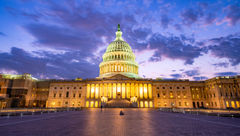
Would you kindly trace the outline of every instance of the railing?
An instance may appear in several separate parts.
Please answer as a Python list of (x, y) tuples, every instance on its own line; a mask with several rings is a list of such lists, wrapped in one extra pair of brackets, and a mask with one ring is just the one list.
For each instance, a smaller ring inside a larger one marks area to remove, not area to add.
[(219, 109), (192, 109), (176, 108), (159, 108), (160, 111), (167, 112), (180, 113), (187, 114), (191, 114), (200, 115), (198, 114), (210, 116), (227, 117), (238, 117), (239, 119), (240, 115), (240, 110), (235, 110)]
[(66, 111), (77, 111), (81, 110), (81, 107), (75, 108), (69, 107), (65, 107), (67, 108), (22, 108), (18, 109), (20, 108), (10, 109), (4, 109), (0, 110), (0, 116), (16, 116), (21, 115), (19, 116), (28, 115), (40, 114), (47, 113), (61, 112)]

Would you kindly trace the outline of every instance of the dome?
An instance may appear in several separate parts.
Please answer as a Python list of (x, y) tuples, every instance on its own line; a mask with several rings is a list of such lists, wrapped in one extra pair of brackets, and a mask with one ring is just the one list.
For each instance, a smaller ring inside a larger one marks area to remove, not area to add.
[(129, 44), (122, 39), (122, 33), (120, 29), (120, 25), (118, 25), (118, 30), (116, 33), (116, 37), (114, 41), (109, 44), (106, 51), (102, 57), (103, 59), (99, 66), (100, 70), (99, 78), (110, 77), (117, 74), (121, 74), (132, 78), (139, 78), (138, 73), (138, 65), (135, 61), (135, 56)]

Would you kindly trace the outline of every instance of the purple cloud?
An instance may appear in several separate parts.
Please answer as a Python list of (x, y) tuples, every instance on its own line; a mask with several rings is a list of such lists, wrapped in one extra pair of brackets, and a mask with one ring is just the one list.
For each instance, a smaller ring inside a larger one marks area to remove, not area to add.
[(217, 67), (222, 67), (227, 68), (229, 65), (229, 63), (223, 62), (219, 63), (211, 64)]
[(171, 76), (176, 79), (178, 79), (182, 77), (182, 75), (180, 74), (172, 74), (169, 76)]
[(7, 36), (5, 33), (1, 32), (0, 31), (0, 36)]
[(37, 57), (28, 52), (24, 50), (19, 48), (13, 47), (10, 53), (0, 53), (0, 69), (3, 69), (14, 70), (21, 74), (25, 73), (29, 73), (38, 78), (58, 78), (73, 79), (77, 77), (87, 78), (92, 77), (92, 78), (97, 76), (98, 74), (98, 64), (101, 60), (95, 60), (96, 64), (92, 64), (88, 62), (84, 59), (85, 55), (78, 51), (75, 51), (67, 52), (63, 54), (53, 54), (50, 52), (42, 51), (32, 52), (43, 57)]
[(240, 45), (239, 47), (240, 41), (240, 34), (233, 34), (235, 35), (230, 35), (225, 37), (215, 38), (208, 40), (212, 43), (209, 46), (209, 50), (211, 51), (212, 55), (213, 55), (220, 58), (227, 58), (229, 59), (231, 64), (234, 66), (240, 63)]
[(218, 72), (220, 73), (215, 73), (216, 76), (234, 76), (240, 74), (236, 72)]
[(209, 79), (207, 77), (203, 76), (196, 76), (198, 77), (193, 77), (194, 80), (204, 80)]
[(192, 9), (193, 8), (189, 9), (185, 9), (181, 14), (182, 20), (183, 20), (183, 24), (187, 25), (187, 26), (191, 25), (199, 20), (199, 18), (203, 16), (203, 12), (201, 10), (197, 9)]
[(229, 24), (234, 25), (239, 22), (240, 18), (240, 11), (239, 13), (240, 9), (240, 6), (238, 5), (231, 5), (227, 7), (227, 12), (226, 19), (231, 23)]
[(167, 15), (162, 15), (161, 18), (160, 23), (161, 21), (161, 25), (164, 29), (168, 28), (168, 25), (172, 22), (172, 18), (171, 20)]
[(200, 75), (199, 71), (197, 70), (188, 70), (183, 73), (190, 77)]
[(185, 36), (178, 37), (174, 36), (171, 36), (167, 37), (160, 34), (155, 34), (149, 39), (150, 48), (154, 49), (158, 49), (157, 50), (154, 56), (155, 59), (160, 59), (162, 55), (163, 56), (174, 59), (178, 59), (186, 61), (185, 62), (185, 64), (191, 64), (194, 62), (194, 58), (201, 56), (204, 51), (204, 49), (197, 46), (193, 46), (192, 44), (188, 44), (194, 42), (194, 39), (190, 38), (186, 38)]
[(46, 46), (58, 49), (80, 49), (78, 50), (84, 51), (91, 52), (95, 50), (98, 45), (102, 43), (101, 39), (95, 37), (94, 33), (89, 32), (89, 33), (81, 31), (76, 31), (72, 29), (68, 29), (63, 27), (53, 26), (41, 24), (29, 24), (24, 26), (25, 29), (36, 38), (37, 41), (35, 42), (41, 44), (42, 46)]

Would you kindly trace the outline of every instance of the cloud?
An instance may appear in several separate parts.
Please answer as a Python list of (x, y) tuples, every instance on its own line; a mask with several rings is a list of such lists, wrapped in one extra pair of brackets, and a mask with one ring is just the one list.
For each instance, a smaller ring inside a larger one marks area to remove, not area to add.
[[(94, 53), (101, 46), (105, 44), (101, 38), (105, 36), (106, 42), (110, 43), (114, 39), (117, 28), (117, 24), (121, 24), (123, 32), (128, 31), (132, 31), (133, 25), (137, 24), (135, 17), (131, 14), (123, 14), (122, 12), (116, 13), (112, 13), (104, 12), (100, 11), (94, 7), (91, 3), (85, 2), (66, 2), (66, 5), (64, 5), (60, 2), (56, 3), (52, 1), (43, 2), (46, 7), (40, 10), (40, 8), (37, 12), (41, 18), (38, 18), (40, 22), (27, 22), (23, 27), (36, 39), (35, 44), (36, 46), (40, 45), (50, 47), (56, 49), (70, 49), (84, 51), (90, 53)], [(139, 29), (135, 29), (131, 34), (136, 34), (135, 38), (136, 37), (143, 38), (147, 35), (149, 31)], [(24, 16), (23, 13), (19, 15)]]
[(240, 11), (239, 13), (240, 9), (240, 6), (238, 5), (231, 5), (226, 8), (227, 12), (227, 14), (225, 19), (232, 25), (234, 25), (238, 23), (240, 19)]
[(221, 63), (216, 63), (211, 65), (218, 67), (222, 67), (227, 68), (229, 65), (229, 63), (223, 62), (219, 62)]
[[(38, 78), (58, 78), (73, 79), (77, 77), (78, 76), (83, 78), (92, 77), (92, 78), (97, 76), (98, 74), (98, 65), (96, 64), (91, 64), (87, 62), (79, 51), (76, 51), (66, 52), (62, 54), (54, 54), (50, 52), (43, 51), (39, 51), (31, 52), (27, 52), (24, 50), (19, 48), (13, 47), (10, 53), (0, 53), (0, 69), (5, 69), (13, 71), (15, 71), (20, 74), (27, 73), (29, 73)], [(76, 59), (77, 58), (78, 58), (78, 62), (74, 61), (74, 62), (70, 60)], [(96, 60), (97, 63), (101, 60)], [(40, 57), (35, 57), (37, 56), (42, 56)], [(38, 54), (36, 55), (33, 54)]]
[(204, 49), (193, 45), (194, 39), (183, 36), (178, 37), (176, 36), (169, 36), (167, 37), (157, 33), (155, 33), (149, 40), (149, 42), (150, 48), (158, 50), (155, 53), (154, 57), (153, 55), (154, 60), (159, 59), (161, 59), (162, 56), (167, 57), (173, 59), (177, 59), (184, 60), (185, 62), (185, 64), (192, 64), (194, 61), (194, 59), (200, 56), (201, 56), (204, 51)]
[(174, 27), (176, 30), (181, 31), (183, 30), (181, 25), (179, 24), (175, 24)]
[(152, 32), (150, 28), (141, 27), (136, 29), (135, 29), (128, 31), (127, 32), (128, 35), (131, 36), (132, 40), (146, 40), (147, 36), (151, 34)]
[(160, 23), (161, 21), (161, 25), (164, 29), (168, 28), (168, 25), (172, 22), (172, 18), (171, 20), (167, 15), (162, 15), (161, 18)]
[(206, 25), (214, 23), (214, 22), (216, 19), (216, 15), (213, 13), (208, 13), (205, 17), (205, 23)]
[(208, 77), (202, 76), (197, 76), (192, 78), (195, 80), (204, 80), (208, 79)]
[(27, 18), (35, 21), (39, 21), (39, 20), (42, 16), (42, 14), (38, 12), (34, 11), (33, 10), (34, 13), (27, 11), (19, 10), (15, 8), (9, 7), (5, 7), (5, 10), (11, 14), (12, 15), (16, 17), (20, 17), (19, 16)]
[(181, 13), (182, 21), (183, 19), (183, 24), (187, 25), (191, 25), (199, 20), (199, 18), (203, 16), (203, 12), (201, 10), (197, 9), (189, 8), (191, 9), (186, 9)]
[(215, 73), (216, 76), (234, 76), (240, 74), (236, 72), (218, 72), (220, 73)]
[(29, 24), (24, 26), (25, 29), (36, 38), (36, 43), (41, 44), (39, 45), (51, 47), (57, 49), (78, 49), (82, 51), (91, 52), (97, 48), (98, 44), (101, 44), (101, 39), (97, 38), (93, 35), (95, 34), (90, 32), (77, 31), (70, 29), (67, 28), (50, 25), (40, 24)]
[(183, 73), (190, 77), (200, 75), (199, 71), (197, 70), (189, 70), (187, 71), (186, 71)]
[(215, 38), (209, 40), (210, 44), (209, 47), (208, 47), (211, 52), (212, 55), (221, 58), (228, 58), (230, 62), (233, 66), (238, 65), (240, 62), (240, 43), (240, 34), (236, 34), (232, 35), (229, 35), (225, 37)]
[(171, 77), (178, 79), (182, 77), (182, 75), (180, 74), (172, 74), (169, 76), (173, 76)]
[(7, 36), (5, 33), (1, 32), (0, 31), (0, 36)]
[(206, 3), (198, 2), (195, 7), (190, 8), (186, 9), (183, 10), (180, 15), (181, 15), (182, 20), (183, 24), (187, 26), (191, 26), (192, 24), (197, 23), (203, 25), (208, 25), (214, 23), (217, 18), (216, 13), (217, 12), (210, 9), (214, 7), (208, 7), (210, 6)]

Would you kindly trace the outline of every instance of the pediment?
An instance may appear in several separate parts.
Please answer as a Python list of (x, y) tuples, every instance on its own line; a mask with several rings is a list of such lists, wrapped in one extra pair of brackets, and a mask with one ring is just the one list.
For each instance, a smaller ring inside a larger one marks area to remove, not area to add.
[(110, 77), (106, 78), (109, 79), (122, 80), (130, 80), (135, 78), (131, 78), (121, 74), (117, 74), (115, 75), (114, 75)]

